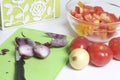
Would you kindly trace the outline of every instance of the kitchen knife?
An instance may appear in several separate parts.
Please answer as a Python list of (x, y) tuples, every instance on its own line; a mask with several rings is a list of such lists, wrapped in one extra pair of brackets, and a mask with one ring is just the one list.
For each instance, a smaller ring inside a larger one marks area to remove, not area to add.
[(20, 55), (18, 51), (18, 49), (16, 49), (16, 55), (15, 53), (16, 58), (15, 69), (16, 67), (15, 72), (15, 80), (25, 80), (24, 73), (24, 67), (25, 61), (24, 60)]

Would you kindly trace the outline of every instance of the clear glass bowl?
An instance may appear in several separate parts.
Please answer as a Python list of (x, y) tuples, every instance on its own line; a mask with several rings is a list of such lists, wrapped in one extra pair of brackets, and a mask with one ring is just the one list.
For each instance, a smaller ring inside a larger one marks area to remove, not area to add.
[(120, 15), (120, 7), (116, 5), (109, 2), (101, 1), (96, 1), (92, 0), (94, 1), (89, 0), (91, 1), (87, 0), (71, 0), (66, 4), (67, 14), (67, 18), (69, 23), (72, 28), (79, 36), (83, 36), (90, 40), (90, 41), (97, 42), (107, 42), (112, 38), (118, 36), (119, 36), (120, 27), (120, 23), (119, 21), (117, 22), (105, 23), (101, 23), (99, 24), (88, 21), (82, 20), (75, 17), (71, 15), (70, 11), (74, 11), (75, 9), (75, 5), (76, 7), (79, 1), (85, 4), (85, 5), (96, 6), (100, 6), (102, 7), (104, 11), (115, 14), (118, 18)]

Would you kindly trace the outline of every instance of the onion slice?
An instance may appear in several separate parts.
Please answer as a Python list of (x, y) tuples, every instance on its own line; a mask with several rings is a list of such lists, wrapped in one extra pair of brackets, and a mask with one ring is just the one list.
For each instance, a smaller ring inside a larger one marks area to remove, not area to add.
[(50, 48), (42, 44), (37, 44), (37, 45), (33, 47), (33, 51), (35, 56), (41, 58), (46, 58), (50, 53)]
[(25, 44), (26, 45), (22, 45), (18, 46), (18, 51), (20, 55), (24, 58), (28, 58), (33, 56), (33, 47), (29, 45)]

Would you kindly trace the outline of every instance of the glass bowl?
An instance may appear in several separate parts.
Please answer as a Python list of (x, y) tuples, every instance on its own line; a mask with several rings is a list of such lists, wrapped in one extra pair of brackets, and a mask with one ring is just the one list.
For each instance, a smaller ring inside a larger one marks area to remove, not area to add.
[[(108, 42), (110, 39), (114, 37), (119, 36), (120, 26), (120, 8), (119, 6), (109, 2), (102, 1), (80, 0), (70, 0), (66, 5), (67, 14), (67, 18), (69, 23), (71, 27), (79, 36), (83, 36), (90, 40), (90, 41), (97, 42)], [(109, 15), (105, 13), (108, 13), (116, 16), (118, 20), (117, 21), (115, 20), (114, 22), (114, 17), (113, 15), (113, 19), (110, 15), (110, 18), (105, 16), (107, 15), (107, 16)], [(94, 12), (90, 11), (91, 9), (92, 11), (91, 7), (89, 10), (89, 6), (90, 8), (91, 6), (94, 10), (96, 6), (97, 8), (98, 6), (97, 12), (98, 10), (98, 14), (93, 11)], [(84, 6), (87, 6), (88, 7), (86, 11), (87, 11), (89, 12), (84, 13), (85, 9), (84, 11)], [(103, 10), (103, 12), (100, 12), (100, 6)], [(78, 7), (82, 7), (83, 9), (79, 8), (81, 9), (76, 8), (76, 6)], [(108, 21), (104, 21), (104, 19), (108, 19)], [(84, 16), (88, 15), (87, 16), (87, 17)], [(90, 12), (90, 17), (89, 15)], [(78, 13), (77, 11), (78, 9)], [(92, 14), (92, 18), (91, 16)]]

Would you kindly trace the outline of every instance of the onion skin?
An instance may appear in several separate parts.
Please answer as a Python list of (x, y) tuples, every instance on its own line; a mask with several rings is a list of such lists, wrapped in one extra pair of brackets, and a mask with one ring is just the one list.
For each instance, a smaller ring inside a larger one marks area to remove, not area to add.
[(16, 36), (15, 41), (17, 45), (17, 46), (26, 45), (27, 44), (31, 46), (35, 46), (35, 42), (28, 38), (21, 38), (17, 37)]
[(6, 55), (7, 53), (8, 51), (9, 53), (9, 49), (2, 49), (1, 51), (1, 55)]
[(51, 42), (51, 47), (62, 47), (66, 45), (67, 44), (67, 40), (63, 38), (64, 39), (53, 39)]
[(53, 38), (62, 39), (66, 37), (65, 35), (53, 33), (47, 32), (49, 33), (45, 33), (50, 37)]
[(51, 47), (62, 47), (66, 45), (67, 44), (67, 40), (66, 36), (61, 34), (52, 33), (48, 32), (50, 33), (46, 33), (49, 37), (53, 38), (51, 42)]

